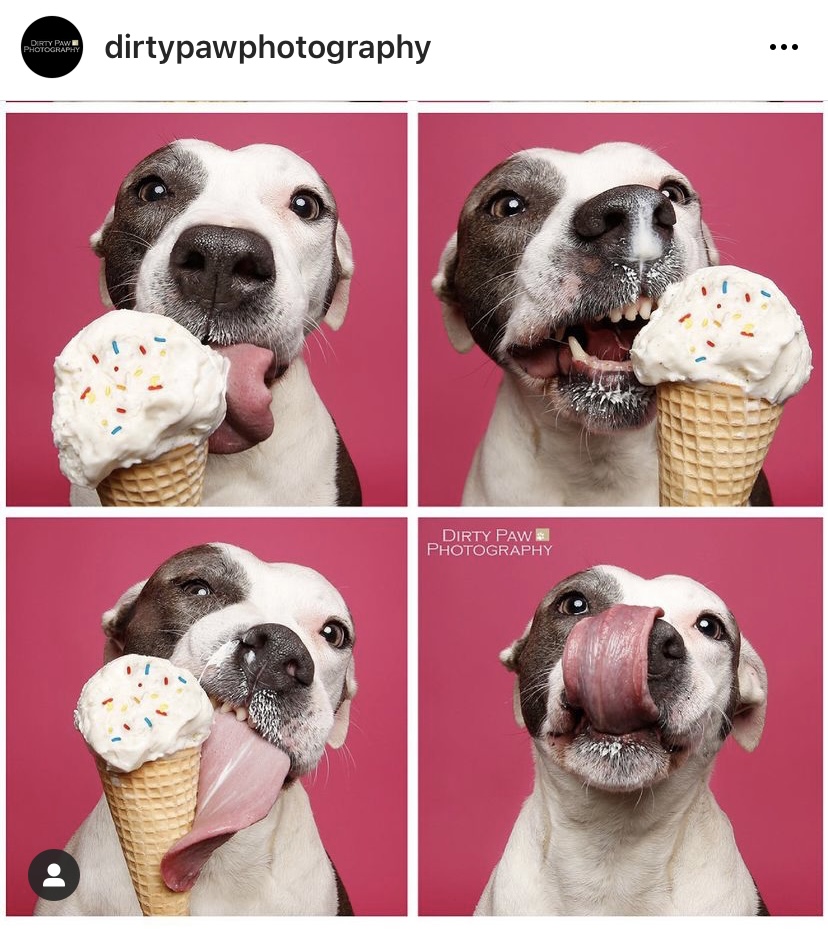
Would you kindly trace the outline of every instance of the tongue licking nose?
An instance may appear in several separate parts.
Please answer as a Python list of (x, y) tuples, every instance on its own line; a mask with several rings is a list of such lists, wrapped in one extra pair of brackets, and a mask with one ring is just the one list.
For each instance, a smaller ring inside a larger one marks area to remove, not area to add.
[(579, 620), (568, 636), (562, 660), (565, 694), (568, 703), (583, 710), (595, 731), (609, 734), (620, 735), (647, 727), (658, 720), (659, 712), (648, 688), (648, 642), (655, 620), (664, 613), (660, 608), (615, 605), (600, 614)]
[(231, 454), (245, 450), (267, 439), (273, 432), (274, 422), (270, 407), (272, 399), (270, 386), (275, 377), (278, 361), (273, 351), (249, 344), (239, 344), (225, 347), (213, 346), (214, 350), (225, 356), (230, 362), (226, 396), (227, 410), (225, 419), (209, 440), (209, 451), (218, 454)]

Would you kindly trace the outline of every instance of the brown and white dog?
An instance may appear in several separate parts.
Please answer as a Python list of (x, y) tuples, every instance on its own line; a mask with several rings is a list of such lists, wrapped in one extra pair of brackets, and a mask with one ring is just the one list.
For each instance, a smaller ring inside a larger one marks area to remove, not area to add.
[(653, 152), (632, 143), (601, 144), (580, 154), (539, 148), (519, 152), (493, 169), (472, 190), (463, 206), (456, 233), (446, 245), (433, 286), (442, 303), (445, 325), (454, 347), (464, 353), (477, 343), (505, 372), (488, 429), (475, 455), (462, 498), (465, 505), (658, 505), (657, 466), (654, 431), (655, 391), (636, 381), (629, 358), (630, 345), (668, 285), (702, 267), (718, 263), (718, 254), (702, 216), (700, 199), (687, 177)]
[(514, 712), (532, 737), (536, 773), (534, 791), (523, 806), (503, 854), (476, 909), (476, 915), (765, 915), (766, 909), (736, 845), (730, 823), (716, 803), (708, 784), (715, 756), (729, 733), (748, 751), (757, 746), (764, 724), (768, 683), (763, 663), (740, 631), (727, 605), (711, 591), (685, 576), (664, 576), (646, 580), (618, 567), (598, 566), (566, 578), (544, 597), (524, 635), (500, 655), (504, 664), (517, 674)]
[[(347, 733), (350, 702), (356, 691), (353, 663), (354, 624), (340, 593), (311, 568), (290, 564), (267, 564), (234, 545), (212, 544), (185, 550), (163, 563), (147, 581), (133, 585), (103, 617), (107, 660), (131, 653), (163, 657), (194, 673), (216, 706), (213, 728), (202, 754), (198, 813), (191, 833), (166, 856), (162, 870), (169, 885), (172, 879), (179, 890), (192, 886), (191, 915), (352, 915), (349, 898), (323, 846), (300, 777), (315, 768), (327, 746), (340, 747)], [(107, 805), (103, 797), (66, 846), (81, 868), (78, 889), (63, 902), (38, 901), (37, 915), (140, 915), (140, 909)], [(203, 796), (219, 811), (218, 821), (211, 820)]]
[[(150, 154), (128, 173), (101, 228), (92, 237), (92, 246), (101, 260), (101, 293), (106, 305), (167, 315), (230, 359), (226, 419), (211, 438), (202, 505), (358, 505), (362, 498), (355, 468), (333, 421), (316, 392), (301, 354), (305, 338), (323, 323), (337, 330), (345, 318), (353, 266), (350, 241), (338, 217), (334, 195), (315, 169), (296, 154), (277, 145), (257, 144), (231, 152), (204, 140), (178, 140)], [(73, 488), (73, 504), (97, 505), (97, 494)]]

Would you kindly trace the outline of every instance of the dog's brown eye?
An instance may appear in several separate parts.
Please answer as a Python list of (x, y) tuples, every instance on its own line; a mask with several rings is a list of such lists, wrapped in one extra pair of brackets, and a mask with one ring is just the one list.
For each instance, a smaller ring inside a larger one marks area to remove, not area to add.
[(167, 186), (160, 178), (154, 177), (146, 179), (139, 184), (137, 191), (139, 198), (146, 202), (156, 202), (169, 196), (169, 191)]
[(488, 210), (491, 215), (500, 218), (506, 218), (523, 213), (526, 209), (526, 201), (520, 196), (512, 192), (507, 192), (496, 195), (494, 199), (489, 203)]
[(290, 203), (290, 209), (299, 217), (306, 220), (315, 220), (321, 215), (322, 209), (322, 204), (320, 199), (316, 195), (306, 191), (299, 191), (292, 196)]
[(575, 591), (564, 595), (560, 600), (558, 604), (558, 611), (566, 615), (580, 615), (586, 613), (589, 608), (589, 604), (585, 596), (579, 592)]
[(185, 582), (181, 585), (181, 589), (189, 596), (200, 596), (202, 597), (211, 595), (213, 592), (210, 586), (205, 582), (200, 579), (192, 579)]
[(678, 204), (682, 204), (691, 199), (691, 193), (685, 186), (676, 182), (671, 182), (661, 185), (660, 192), (673, 203)]
[(345, 648), (350, 642), (350, 634), (346, 626), (337, 620), (328, 620), (319, 632), (331, 646), (337, 649)]
[(724, 627), (722, 621), (716, 616), (712, 614), (702, 614), (697, 620), (695, 624), (696, 628), (705, 636), (716, 640), (721, 640), (724, 636)]

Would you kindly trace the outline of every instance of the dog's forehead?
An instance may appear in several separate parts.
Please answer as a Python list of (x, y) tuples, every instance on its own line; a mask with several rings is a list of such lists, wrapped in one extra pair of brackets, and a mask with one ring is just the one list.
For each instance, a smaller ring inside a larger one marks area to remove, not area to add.
[(724, 616), (729, 615), (729, 609), (723, 600), (711, 590), (692, 578), (680, 575), (664, 575), (649, 579), (615, 566), (601, 565), (592, 569), (606, 574), (614, 578), (622, 591), (623, 602), (636, 605), (662, 607), (667, 618), (689, 615), (694, 616), (703, 611), (711, 611)]

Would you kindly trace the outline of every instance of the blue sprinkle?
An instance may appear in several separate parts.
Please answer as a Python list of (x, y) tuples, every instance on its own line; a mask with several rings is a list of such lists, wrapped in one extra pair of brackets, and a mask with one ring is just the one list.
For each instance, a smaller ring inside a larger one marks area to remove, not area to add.
[(772, 297), (770, 293), (763, 290), (762, 291), (761, 289), (760, 294), (765, 297), (768, 298)]
[(184, 684), (188, 683), (187, 682), (187, 680), (180, 676), (178, 676), (178, 680)]
[(123, 427), (119, 425), (119, 426), (115, 427), (111, 432), (111, 435), (114, 435), (121, 431)]
[(147, 663), (145, 667), (145, 675), (148, 675), (150, 671), (150, 663)]
[(112, 341), (112, 346), (114, 351), (116, 355), (119, 354), (119, 349), (118, 345), (116, 341)]
[(152, 727), (152, 723), (150, 719), (146, 717), (145, 716), (144, 720), (151, 729)]
[(706, 356), (700, 356), (695, 359), (696, 364), (697, 363), (702, 362), (707, 360)]
[(122, 740), (121, 737), (113, 737), (111, 740), (111, 742), (119, 742)]
[(728, 283), (727, 281), (724, 281), (722, 285), (722, 291), (725, 295), (727, 293)]
[(159, 342), (166, 342), (166, 338), (162, 337), (154, 337), (154, 341)]

